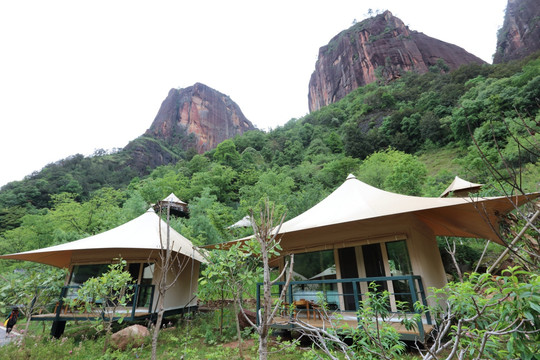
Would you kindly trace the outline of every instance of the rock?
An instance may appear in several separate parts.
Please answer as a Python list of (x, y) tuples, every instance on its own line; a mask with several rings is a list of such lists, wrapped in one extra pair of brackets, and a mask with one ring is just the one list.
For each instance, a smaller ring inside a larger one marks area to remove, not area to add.
[[(240, 311), (237, 316), (238, 316), (240, 328), (243, 330), (244, 329), (251, 326), (245, 318), (243, 314)], [(245, 311), (245, 315), (249, 318), (252, 323), (256, 324), (256, 313), (252, 311), (246, 310)]]
[(506, 9), (504, 22), (502, 28), (498, 31), (497, 48), (494, 56), (493, 63), (496, 64), (506, 62), (512, 60), (519, 59), (540, 50), (540, 2), (537, 0), (509, 0)]
[(145, 342), (145, 338), (149, 336), (150, 334), (149, 330), (145, 327), (141, 325), (132, 325), (117, 332), (112, 335), (110, 341), (111, 347), (122, 350), (122, 351), (129, 347), (132, 348), (141, 346)]
[(439, 59), (444, 61), (450, 70), (455, 69), (462, 65), (471, 63), (484, 64), (484, 61), (459, 47), (430, 37), (420, 32), (412, 31), (398, 18), (393, 16), (391, 12), (387, 11), (382, 14), (372, 17), (354, 25), (348, 29), (335, 36), (327, 45), (320, 48), (317, 62), (309, 84), (309, 92), (308, 96), (310, 112), (318, 110), (322, 107), (338, 101), (357, 88), (378, 80), (388, 82), (398, 78), (405, 72), (412, 71), (419, 73), (427, 73), (431, 66), (437, 65)]
[(146, 131), (144, 135), (163, 140), (170, 144), (176, 142), (187, 142), (191, 133), (195, 138), (195, 147), (198, 153), (203, 153), (214, 148), (223, 141), (232, 138), (236, 135), (240, 135), (246, 131), (256, 129), (253, 125), (243, 114), (238, 105), (227, 96), (201, 83), (197, 83), (192, 86), (182, 89), (171, 89), (167, 97), (163, 102), (150, 128)]

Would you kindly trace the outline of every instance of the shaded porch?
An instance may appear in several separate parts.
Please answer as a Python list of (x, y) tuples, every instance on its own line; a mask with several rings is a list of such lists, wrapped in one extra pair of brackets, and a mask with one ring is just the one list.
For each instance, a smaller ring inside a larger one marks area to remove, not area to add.
[[(397, 330), (403, 340), (424, 340), (434, 327), (429, 312), (422, 314), (421, 320), (416, 323), (416, 328), (412, 330), (407, 329), (400, 323), (403, 316), (411, 316), (418, 313), (414, 306), (417, 301), (427, 307), (426, 293), (421, 277), (417, 275), (404, 275), (400, 276), (375, 277), (317, 280), (291, 281), (286, 292), (286, 296), (279, 314), (274, 320), (272, 327), (291, 330), (298, 327), (298, 320), (313, 326), (323, 328), (333, 327), (346, 329), (358, 327), (358, 314), (360, 302), (368, 290), (370, 283), (376, 283), (379, 291), (385, 290), (389, 291), (389, 301), (388, 308), (392, 318), (384, 320)], [(273, 286), (272, 297), (276, 299), (285, 283), (279, 282)], [(261, 291), (262, 283), (257, 283), (257, 315), (261, 306)], [(405, 304), (403, 310), (398, 312), (399, 303)], [(326, 310), (322, 307), (323, 302), (326, 306)]]
[[(81, 287), (77, 285), (63, 286), (57, 299), (45, 305), (37, 306), (39, 298), (38, 294), (39, 288), (31, 304), (31, 321), (58, 321), (81, 320), (93, 320), (112, 317), (114, 322), (121, 318), (128, 321), (147, 318), (151, 316), (155, 289), (155, 285), (144, 285), (134, 284), (129, 287), (132, 297), (126, 306), (104, 306), (100, 303), (90, 304), (92, 312), (81, 311), (78, 306), (74, 308), (69, 303), (69, 299), (76, 299), (77, 290)], [(80, 307), (85, 304), (79, 303)]]

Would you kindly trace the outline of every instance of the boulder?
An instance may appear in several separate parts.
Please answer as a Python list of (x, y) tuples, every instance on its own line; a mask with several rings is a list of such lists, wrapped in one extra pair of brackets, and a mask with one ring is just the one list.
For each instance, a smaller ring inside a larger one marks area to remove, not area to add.
[[(240, 328), (243, 330), (244, 329), (251, 326), (242, 313), (243, 312), (239, 312), (237, 316), (238, 316)], [(252, 311), (246, 310), (245, 311), (245, 316), (250, 319), (251, 322), (256, 323), (256, 313)]]
[(122, 351), (129, 347), (132, 348), (141, 346), (145, 341), (145, 340), (150, 334), (149, 330), (145, 327), (141, 325), (132, 325), (117, 332), (112, 335), (110, 341), (111, 347), (122, 350)]

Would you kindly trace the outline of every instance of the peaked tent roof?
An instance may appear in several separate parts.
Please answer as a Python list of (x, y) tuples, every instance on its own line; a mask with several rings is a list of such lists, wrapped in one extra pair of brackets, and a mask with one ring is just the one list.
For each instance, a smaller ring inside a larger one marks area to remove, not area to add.
[(309, 279), (311, 280), (315, 279), (328, 278), (330, 277), (335, 278), (336, 276), (336, 269), (335, 265), (332, 265), (332, 266), (326, 269), (320, 273), (315, 275), (314, 276)]
[[(125, 252), (133, 250), (157, 251), (161, 250), (161, 239), (166, 242), (167, 224), (150, 208), (146, 213), (120, 226), (96, 235), (63, 244), (35, 250), (13, 254), (3, 255), (0, 258), (31, 261), (64, 268), (70, 265), (73, 257), (82, 253), (99, 253), (100, 259), (114, 255), (121, 251)], [(203, 263), (203, 258), (197, 251), (189, 240), (170, 227), (170, 239), (172, 246), (172, 250), (192, 258)], [(161, 225), (161, 238), (159, 229)]]
[(181, 205), (186, 205), (188, 204), (178, 198), (174, 193), (172, 193), (164, 199), (159, 202), (163, 202), (162, 203), (168, 202), (175, 203)]
[(175, 216), (184, 217), (188, 217), (189, 213), (188, 204), (180, 199), (173, 193), (172, 193), (164, 199), (158, 202), (154, 205), (154, 209), (157, 213), (164, 209), (169, 209), (170, 213)]
[(358, 180), (351, 174), (344, 183), (328, 196), (310, 209), (283, 224), (279, 231), (283, 240), (290, 241), (308, 237), (311, 243), (320, 243), (323, 238), (329, 238), (328, 233), (347, 232), (353, 234), (361, 227), (366, 228), (373, 226), (379, 228), (386, 222), (399, 221), (398, 216), (405, 214), (414, 214), (432, 230), (434, 235), (479, 238), (489, 239), (501, 244), (497, 231), (500, 216), (509, 212), (514, 209), (515, 204), (522, 205), (527, 202), (539, 197), (540, 193), (526, 195), (514, 196), (510, 199), (506, 197), (476, 198), (434, 198), (410, 196), (388, 192), (371, 186)]
[(445, 197), (451, 192), (465, 192), (467, 193), (477, 191), (484, 185), (482, 184), (478, 184), (470, 182), (460, 178), (456, 175), (453, 181), (440, 196), (441, 197)]
[(230, 229), (232, 228), (247, 227), (252, 227), (251, 217), (248, 215), (247, 215), (242, 218), (242, 219), (231, 225), (226, 228)]

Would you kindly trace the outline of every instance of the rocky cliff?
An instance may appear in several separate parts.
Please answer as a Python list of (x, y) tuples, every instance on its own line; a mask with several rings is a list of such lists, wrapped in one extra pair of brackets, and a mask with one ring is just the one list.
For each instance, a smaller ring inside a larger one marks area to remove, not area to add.
[(358, 23), (334, 37), (327, 45), (320, 48), (317, 62), (310, 80), (308, 98), (310, 111), (314, 111), (341, 99), (356, 88), (378, 80), (386, 82), (399, 78), (404, 72), (413, 71), (420, 73), (426, 72), (441, 59), (451, 70), (468, 63), (485, 63), (484, 61), (459, 47), (430, 37), (420, 32), (412, 31), (398, 18), (387, 11), (381, 14)]
[(536, 0), (508, 0), (504, 22), (502, 27), (498, 33), (497, 48), (493, 62), (500, 63), (522, 58), (539, 50), (540, 50), (540, 1)]
[(163, 102), (150, 128), (146, 131), (145, 136), (153, 137), (172, 145), (180, 143), (186, 144), (193, 143), (193, 139), (189, 140), (190, 136), (194, 137), (194, 146), (199, 154), (214, 148), (221, 142), (249, 130), (256, 129), (253, 125), (243, 114), (238, 105), (227, 96), (201, 83), (197, 83), (192, 86), (182, 89), (171, 89), (167, 97)]

